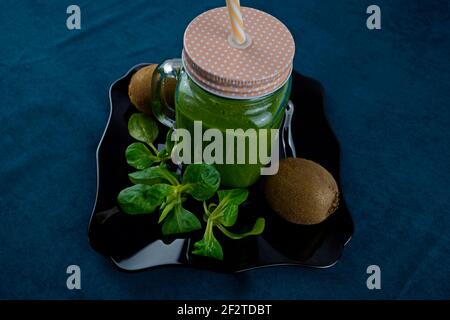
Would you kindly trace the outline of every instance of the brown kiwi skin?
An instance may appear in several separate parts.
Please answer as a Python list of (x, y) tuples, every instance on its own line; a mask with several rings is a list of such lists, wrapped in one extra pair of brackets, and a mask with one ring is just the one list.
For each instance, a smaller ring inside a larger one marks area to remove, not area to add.
[(138, 70), (132, 77), (129, 84), (128, 89), (128, 94), (131, 102), (138, 110), (147, 114), (152, 115), (151, 102), (151, 89), (152, 77), (155, 70), (158, 64), (152, 64)]
[(320, 223), (330, 216), (337, 209), (339, 202), (339, 192), (337, 184), (334, 178), (325, 168), (314, 162), (306, 159), (298, 158), (288, 158), (280, 161), (279, 166), (279, 172), (275, 175), (266, 177), (264, 185), (264, 194), (269, 204), (276, 213), (288, 221), (295, 224), (312, 225)]

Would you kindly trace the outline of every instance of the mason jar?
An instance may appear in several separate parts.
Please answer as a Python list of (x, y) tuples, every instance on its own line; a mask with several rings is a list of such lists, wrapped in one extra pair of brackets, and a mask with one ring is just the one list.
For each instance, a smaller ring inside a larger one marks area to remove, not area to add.
[[(202, 134), (209, 129), (218, 129), (222, 135), (222, 160), (214, 163), (221, 175), (221, 184), (231, 187), (247, 187), (256, 182), (260, 176), (263, 163), (260, 156), (261, 138), (269, 146), (267, 150), (270, 157), (270, 129), (279, 129), (290, 94), (291, 84), (292, 61), (295, 49), (294, 41), (289, 31), (280, 21), (268, 14), (258, 10), (244, 7), (242, 11), (246, 23), (247, 41), (244, 45), (235, 45), (229, 36), (229, 26), (226, 8), (218, 8), (205, 12), (193, 20), (185, 31), (182, 59), (170, 59), (160, 64), (153, 77), (152, 89), (153, 103), (153, 113), (162, 124), (177, 129), (185, 129), (190, 133), (193, 155), (197, 150), (193, 147), (196, 142), (201, 154), (212, 142), (195, 132), (195, 124), (201, 124)], [(175, 108), (166, 103), (161, 93), (162, 83), (171, 78), (176, 79)], [(244, 163), (239, 156), (238, 143), (240, 137), (244, 143)], [(235, 143), (230, 146), (228, 139), (227, 130), (234, 131)], [(256, 141), (251, 133), (256, 131)], [(265, 128), (266, 136), (260, 135)], [(193, 139), (202, 139), (200, 143)]]

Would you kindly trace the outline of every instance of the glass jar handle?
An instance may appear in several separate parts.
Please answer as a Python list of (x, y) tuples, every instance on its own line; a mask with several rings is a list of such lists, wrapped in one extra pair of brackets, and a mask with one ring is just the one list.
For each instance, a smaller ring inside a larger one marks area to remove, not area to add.
[(283, 121), (283, 125), (281, 134), (282, 134), (281, 138), (284, 155), (286, 157), (292, 157), (296, 158), (296, 150), (294, 142), (291, 127), (292, 129), (292, 121), (294, 110), (294, 106), (293, 101), (289, 100), (285, 110), (285, 116)]
[(175, 112), (174, 108), (167, 103), (164, 92), (164, 83), (167, 79), (171, 78), (178, 81), (179, 77), (182, 67), (182, 59), (169, 59), (160, 64), (155, 71), (152, 78), (152, 109), (153, 113), (158, 120), (164, 125), (171, 128), (174, 127), (175, 121)]

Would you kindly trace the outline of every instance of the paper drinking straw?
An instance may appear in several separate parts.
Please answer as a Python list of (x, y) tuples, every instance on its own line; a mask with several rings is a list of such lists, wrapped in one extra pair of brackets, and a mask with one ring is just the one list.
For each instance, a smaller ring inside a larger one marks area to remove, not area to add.
[(246, 41), (246, 36), (244, 31), (244, 27), (243, 20), (240, 7), (240, 0), (226, 0), (227, 7), (228, 9), (233, 38), (236, 43), (240, 45), (244, 44)]

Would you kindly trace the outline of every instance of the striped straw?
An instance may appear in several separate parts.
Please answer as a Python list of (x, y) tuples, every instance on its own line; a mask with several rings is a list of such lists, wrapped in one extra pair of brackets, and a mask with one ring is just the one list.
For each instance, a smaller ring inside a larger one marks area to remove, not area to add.
[(243, 20), (240, 7), (240, 0), (226, 0), (226, 2), (229, 14), (230, 22), (232, 30), (233, 38), (236, 43), (240, 45), (244, 44), (246, 41), (246, 36), (244, 31), (244, 27)]

